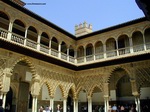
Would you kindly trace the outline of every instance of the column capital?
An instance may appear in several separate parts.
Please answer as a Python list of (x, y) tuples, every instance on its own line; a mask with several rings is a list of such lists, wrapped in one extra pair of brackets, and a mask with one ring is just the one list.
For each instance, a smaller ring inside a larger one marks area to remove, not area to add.
[(93, 98), (91, 96), (87, 96), (88, 101), (89, 100)]
[(4, 75), (7, 75), (5, 76), (10, 77), (12, 74), (12, 69), (10, 68), (5, 68), (3, 71)]

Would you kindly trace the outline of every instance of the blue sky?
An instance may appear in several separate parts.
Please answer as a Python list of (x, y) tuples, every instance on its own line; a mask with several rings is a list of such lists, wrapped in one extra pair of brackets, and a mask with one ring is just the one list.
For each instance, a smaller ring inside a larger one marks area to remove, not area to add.
[[(75, 25), (77, 25), (84, 22), (85, 20), (88, 24), (92, 24), (93, 28), (93, 31), (95, 31), (110, 27), (115, 25), (130, 21), (144, 16), (143, 12), (139, 9), (135, 1), (136, 0), (21, 0), (28, 4), (28, 5), (24, 6), (28, 9), (44, 18), (70, 33), (73, 34), (75, 33), (74, 30)], [(28, 3), (41, 3), (41, 5), (34, 5), (36, 4), (31, 5), (31, 4)]]

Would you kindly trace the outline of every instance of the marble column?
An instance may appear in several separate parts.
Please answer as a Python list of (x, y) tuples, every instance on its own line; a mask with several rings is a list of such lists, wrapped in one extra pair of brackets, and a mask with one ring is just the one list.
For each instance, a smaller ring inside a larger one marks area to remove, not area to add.
[(35, 96), (33, 96), (32, 103), (32, 112), (35, 112)]
[(92, 97), (90, 96), (87, 97), (88, 101), (88, 112), (92, 112)]
[(54, 98), (52, 97), (50, 97), (50, 106), (52, 110), (52, 112), (54, 111)]
[(3, 102), (2, 106), (5, 110), (6, 100), (6, 93), (4, 93), (3, 96)]
[(67, 112), (67, 99), (65, 97), (63, 100), (63, 112)]
[(12, 33), (13, 23), (14, 22), (10, 21), (8, 30), (8, 34), (7, 39), (10, 40), (11, 40)]

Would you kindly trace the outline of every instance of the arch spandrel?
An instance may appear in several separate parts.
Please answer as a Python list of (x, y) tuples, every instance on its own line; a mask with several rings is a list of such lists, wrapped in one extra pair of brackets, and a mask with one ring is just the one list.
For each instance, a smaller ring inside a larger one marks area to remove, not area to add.
[(93, 84), (95, 85), (92, 85), (88, 92), (88, 96), (91, 96), (92, 98), (92, 95), (94, 91), (94, 90), (96, 87), (100, 89), (101, 92), (103, 88), (99, 85), (97, 84)]

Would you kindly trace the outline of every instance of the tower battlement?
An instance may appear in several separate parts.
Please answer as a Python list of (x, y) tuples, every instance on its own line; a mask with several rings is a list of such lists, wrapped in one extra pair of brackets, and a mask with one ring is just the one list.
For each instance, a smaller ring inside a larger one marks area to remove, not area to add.
[(92, 32), (92, 25), (90, 24), (86, 24), (88, 23), (84, 22), (78, 25), (75, 25), (75, 36), (78, 37)]

